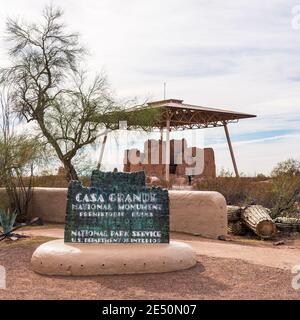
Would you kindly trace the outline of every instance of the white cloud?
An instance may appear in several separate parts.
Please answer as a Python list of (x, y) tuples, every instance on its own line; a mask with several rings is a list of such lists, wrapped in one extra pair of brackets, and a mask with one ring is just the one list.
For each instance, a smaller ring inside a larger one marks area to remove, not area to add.
[[(230, 131), (233, 136), (268, 131), (292, 129), (297, 131), (300, 124), (300, 96), (299, 92), (300, 76), (300, 31), (292, 28), (292, 8), (299, 4), (299, 0), (247, 1), (233, 0), (224, 1), (180, 0), (153, 1), (139, 0), (124, 1), (118, 0), (88, 0), (84, 1), (64, 0), (52, 0), (52, 4), (57, 4), (65, 10), (66, 20), (70, 28), (80, 32), (84, 43), (90, 50), (87, 64), (91, 70), (96, 71), (105, 68), (116, 91), (120, 97), (150, 97), (154, 99), (163, 98), (163, 82), (167, 80), (167, 96), (181, 98), (190, 103), (221, 108), (226, 108), (259, 115), (256, 119), (243, 120), (238, 124), (230, 125)], [(293, 135), (278, 139), (266, 140), (254, 139), (249, 135), (252, 144), (236, 144), (238, 163), (242, 171), (249, 173), (260, 172), (268, 172), (270, 165), (289, 156), (299, 156), (298, 137)], [(9, 0), (2, 4), (0, 10), (0, 31), (3, 35), (6, 16), (24, 16), (30, 20), (40, 16), (40, 10), (47, 1), (25, 0)], [(218, 167), (222, 166), (231, 168), (230, 159), (225, 150), (216, 149)], [(206, 136), (224, 141), (224, 134), (221, 129), (205, 131)], [(0, 57), (3, 64), (7, 63), (4, 49), (6, 45), (2, 39)]]

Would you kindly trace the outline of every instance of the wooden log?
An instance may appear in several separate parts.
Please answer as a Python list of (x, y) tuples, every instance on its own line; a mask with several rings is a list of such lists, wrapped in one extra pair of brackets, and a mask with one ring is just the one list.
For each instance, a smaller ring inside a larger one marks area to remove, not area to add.
[(277, 217), (274, 221), (278, 230), (279, 230), (284, 233), (300, 232), (300, 220), (299, 218), (285, 217)]
[(270, 211), (262, 206), (258, 205), (251, 205), (253, 206), (249, 206), (242, 210), (241, 214), (241, 218), (249, 228), (253, 230), (256, 234), (262, 238), (269, 238), (273, 236), (276, 232), (276, 226), (269, 214)]
[(242, 208), (238, 206), (227, 206), (227, 212), (228, 222), (237, 221), (239, 221), (241, 217), (241, 214)]
[(241, 236), (246, 234), (249, 230), (244, 224), (243, 221), (239, 220), (240, 221), (234, 221), (228, 222), (228, 232), (232, 234)]
[(278, 217), (274, 220), (276, 224), (276, 222), (283, 223), (285, 223), (289, 224), (298, 225), (300, 224), (300, 220), (299, 218), (287, 217)]

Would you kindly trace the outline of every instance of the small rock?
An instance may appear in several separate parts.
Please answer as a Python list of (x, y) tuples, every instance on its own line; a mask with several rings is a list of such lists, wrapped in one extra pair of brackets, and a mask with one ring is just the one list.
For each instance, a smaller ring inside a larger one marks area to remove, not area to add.
[(274, 242), (273, 245), (276, 246), (283, 245), (286, 243), (282, 240), (280, 241)]
[(41, 226), (44, 225), (43, 221), (40, 217), (37, 217), (33, 218), (30, 222), (30, 224), (35, 225)]
[(231, 241), (231, 238), (227, 236), (223, 235), (219, 235), (218, 238), (218, 240), (225, 241)]

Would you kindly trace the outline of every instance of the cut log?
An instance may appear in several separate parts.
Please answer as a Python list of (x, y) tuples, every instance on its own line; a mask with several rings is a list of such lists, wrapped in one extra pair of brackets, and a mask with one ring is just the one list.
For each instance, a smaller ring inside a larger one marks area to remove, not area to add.
[(241, 236), (246, 234), (249, 230), (240, 219), (239, 221), (229, 222), (228, 223), (228, 232), (232, 234)]
[(276, 225), (276, 226), (281, 232), (285, 233), (300, 232), (300, 220), (299, 218), (281, 217), (277, 217), (274, 221)]
[(248, 227), (253, 230), (256, 234), (262, 238), (269, 238), (276, 234), (276, 226), (269, 214), (270, 213), (269, 209), (262, 207), (264, 206), (256, 205), (252, 205), (242, 210), (241, 214), (241, 218)]
[(241, 217), (241, 214), (242, 208), (238, 206), (227, 206), (227, 212), (228, 222), (237, 221), (239, 221)]

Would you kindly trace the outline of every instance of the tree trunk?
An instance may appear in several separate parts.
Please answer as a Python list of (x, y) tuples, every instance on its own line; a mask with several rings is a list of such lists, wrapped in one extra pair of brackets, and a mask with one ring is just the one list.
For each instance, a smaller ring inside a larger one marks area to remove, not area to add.
[(276, 233), (276, 226), (274, 222), (272, 220), (269, 214), (269, 210), (259, 205), (254, 205), (248, 207), (241, 212), (241, 218), (248, 227), (253, 230), (256, 234), (262, 238), (268, 238), (272, 236)]
[[(66, 160), (65, 156), (62, 152), (59, 145), (55, 139), (47, 129), (44, 122), (43, 114), (38, 114), (36, 118), (42, 132), (46, 138), (48, 142), (49, 143), (50, 143), (56, 152), (58, 157), (62, 162), (66, 171), (66, 177), (67, 181), (75, 180), (79, 180), (78, 177), (77, 173), (74, 167), (71, 162), (71, 160)], [(67, 158), (70, 159), (70, 158), (71, 157)]]
[(79, 180), (77, 173), (74, 167), (71, 162), (72, 161), (65, 161), (67, 160), (63, 161), (65, 172), (66, 170), (66, 177), (67, 181), (75, 180)]

